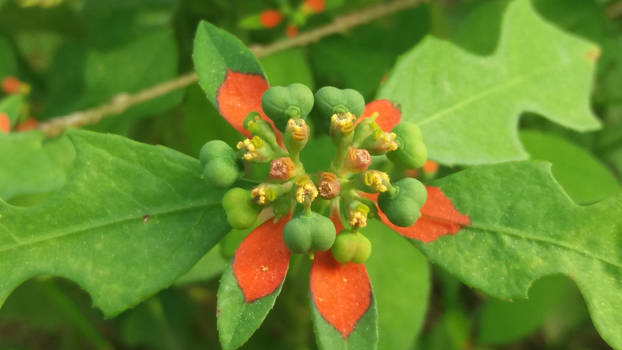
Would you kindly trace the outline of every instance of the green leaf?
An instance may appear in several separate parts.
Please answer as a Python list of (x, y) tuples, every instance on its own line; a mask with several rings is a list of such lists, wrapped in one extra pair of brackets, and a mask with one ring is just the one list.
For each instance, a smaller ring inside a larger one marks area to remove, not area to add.
[(276, 300), (282, 289), (282, 284), (272, 293), (266, 296), (251, 302), (245, 302), (245, 298), (233, 273), (232, 265), (230, 264), (226, 269), (221, 278), (217, 296), (218, 306), (217, 312), (219, 337), (223, 350), (229, 350), (236, 349), (243, 345), (263, 322), (268, 313), (273, 307)]
[(374, 293), (378, 307), (378, 349), (387, 349), (398, 350), (411, 348), (422, 326), (426, 312), (431, 287), (429, 266), (424, 256), (410, 246), (404, 244), (404, 238), (397, 234), (377, 220), (370, 220), (367, 227), (363, 231), (372, 243), (372, 253), (366, 265), (371, 280), (374, 286)]
[[(65, 182), (65, 170), (52, 155), (53, 148), (67, 141), (63, 138), (56, 140), (44, 142), (44, 136), (37, 132), (21, 132), (5, 135), (0, 135), (0, 163), (3, 169), (0, 173), (0, 199), (9, 200), (16, 196), (48, 192), (59, 188)], [(64, 154), (70, 158), (73, 152), (73, 147), (64, 147), (68, 152)]]
[(76, 149), (76, 160), (66, 185), (42, 204), (24, 208), (15, 207), (0, 201), (0, 273), (4, 277), (0, 283), (0, 303), (4, 301), (11, 291), (21, 283), (37, 275), (46, 274), (64, 277), (74, 281), (91, 294), (94, 304), (108, 316), (112, 316), (138, 303), (159, 290), (173, 283), (178, 276), (191, 268), (229, 229), (220, 201), (223, 192), (209, 187), (202, 181), (199, 161), (166, 148), (141, 144), (121, 137), (81, 131), (72, 131), (68, 134)]
[(522, 159), (528, 156), (519, 143), (516, 131), (517, 120), (521, 112), (529, 110), (543, 115), (550, 120), (570, 128), (581, 131), (597, 129), (600, 125), (590, 110), (590, 94), (595, 63), (600, 50), (594, 45), (564, 33), (540, 19), (527, 0), (515, 0), (506, 11), (500, 40), (495, 54), (487, 57), (472, 55), (447, 42), (429, 37), (399, 60), (391, 76), (379, 91), (379, 97), (390, 99), (401, 104), (404, 117), (420, 125), (431, 158), (445, 164), (477, 164)]
[(234, 36), (223, 30), (214, 26), (208, 22), (202, 21), (198, 26), (194, 43), (193, 58), (200, 85), (206, 93), (207, 97), (214, 106), (218, 106), (217, 99), (218, 91), (226, 76), (227, 70), (231, 70), (237, 72), (263, 75), (262, 68), (258, 60), (242, 42)]
[(619, 245), (622, 240), (622, 195), (588, 206), (577, 206), (564, 192), (552, 175), (550, 165), (540, 162), (514, 162), (490, 166), (475, 167), (444, 178), (433, 184), (440, 187), (446, 196), (450, 198), (459, 212), (469, 215), (471, 224), (462, 228), (455, 236), (444, 236), (431, 243), (414, 242), (428, 257), (467, 284), (498, 298), (526, 298), (532, 281), (546, 275), (560, 273), (567, 275), (576, 282), (586, 301), (595, 326), (605, 341), (615, 348), (622, 348), (622, 334), (618, 331), (622, 326), (622, 299), (618, 298), (622, 290), (622, 258)]
[(207, 253), (187, 272), (178, 278), (175, 282), (176, 285), (181, 285), (196, 282), (207, 282), (219, 276), (224, 271), (227, 266), (227, 262), (222, 255), (220, 245), (216, 245)]
[(19, 94), (8, 96), (0, 100), (0, 113), (6, 114), (11, 122), (11, 127), (14, 127), (17, 123), (22, 115), (25, 107), (25, 100), (23, 95)]
[(622, 188), (611, 172), (596, 158), (585, 150), (557, 136), (547, 134), (537, 131), (521, 131), (520, 138), (532, 159), (552, 162), (552, 170), (555, 177), (573, 200), (578, 203), (585, 204), (595, 202), (619, 193)]

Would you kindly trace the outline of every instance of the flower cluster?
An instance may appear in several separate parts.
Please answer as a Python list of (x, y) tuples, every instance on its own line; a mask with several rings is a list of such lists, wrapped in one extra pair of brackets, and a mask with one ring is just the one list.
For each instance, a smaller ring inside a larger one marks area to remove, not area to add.
[[(307, 254), (313, 259), (315, 252), (331, 250), (334, 259), (341, 263), (364, 263), (371, 254), (371, 243), (360, 231), (367, 223), (369, 218), (380, 219), (380, 214), (387, 217), (391, 224), (402, 227), (411, 227), (420, 216), (420, 209), (426, 200), (426, 189), (418, 180), (408, 177), (393, 182), (385, 168), (413, 169), (422, 167), (426, 161), (427, 151), (418, 126), (414, 123), (380, 120), (379, 112), (365, 113), (365, 100), (356, 90), (323, 87), (314, 94), (303, 84), (294, 84), (284, 87), (272, 87), (261, 96), (262, 111), (250, 112), (242, 124), (251, 136), (238, 143), (235, 150), (222, 141), (210, 141), (203, 146), (200, 154), (204, 179), (214, 186), (230, 187), (243, 176), (244, 170), (255, 163), (269, 163), (268, 172), (262, 182), (252, 188), (233, 187), (225, 195), (222, 203), (232, 228), (243, 229), (253, 227), (262, 211), (275, 216), (275, 222), (283, 218), (287, 221), (282, 230), (284, 243), (291, 253)], [(317, 129), (324, 123), (336, 150), (329, 167), (318, 173), (308, 173), (300, 157), (310, 138), (313, 123), (308, 116), (314, 112)], [(388, 101), (374, 101), (386, 108), (396, 108)], [(347, 226), (342, 230), (342, 217)], [(339, 236), (336, 227), (341, 229)]]
[(280, 9), (271, 8), (264, 10), (257, 14), (251, 15), (244, 18), (240, 21), (240, 26), (247, 29), (272, 28), (279, 26), (282, 22), (286, 21), (285, 34), (289, 37), (296, 36), (300, 27), (304, 26), (310, 16), (324, 12), (325, 8), (325, 0), (305, 0), (296, 7), (291, 7), (288, 2), (280, 2)]
[(12, 76), (6, 76), (0, 80), (0, 89), (1, 93), (7, 95), (0, 98), (0, 133), (9, 133), (13, 129), (17, 131), (27, 131), (35, 128), (37, 124), (37, 120), (32, 117), (28, 116), (29, 110), (29, 104), (25, 97), (30, 93), (30, 85), (21, 81), (17, 78)]

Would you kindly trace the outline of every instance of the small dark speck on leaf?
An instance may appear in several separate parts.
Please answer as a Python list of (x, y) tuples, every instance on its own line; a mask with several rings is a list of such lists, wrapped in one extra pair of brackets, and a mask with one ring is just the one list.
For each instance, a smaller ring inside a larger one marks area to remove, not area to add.
[(150, 217), (150, 215), (149, 214), (145, 214), (143, 217), (143, 222), (145, 223), (149, 221)]
[(218, 317), (220, 314), (221, 310), (222, 309), (218, 308), (216, 310), (216, 316)]

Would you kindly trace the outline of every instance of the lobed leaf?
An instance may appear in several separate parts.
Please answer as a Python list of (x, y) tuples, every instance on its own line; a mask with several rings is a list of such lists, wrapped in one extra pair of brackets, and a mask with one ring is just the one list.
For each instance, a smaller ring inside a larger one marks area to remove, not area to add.
[(74, 281), (91, 294), (94, 304), (108, 316), (113, 316), (141, 301), (173, 283), (177, 277), (188, 270), (230, 229), (220, 203), (223, 192), (209, 187), (200, 179), (201, 172), (198, 160), (166, 148), (141, 144), (121, 137), (82, 131), (71, 131), (68, 135), (76, 150), (76, 160), (65, 186), (41, 204), (24, 208), (14, 207), (0, 200), (0, 273), (4, 277), (0, 282), (0, 303), (4, 301), (11, 291), (24, 281), (41, 274), (60, 276)]
[(485, 57), (470, 54), (450, 43), (430, 37), (402, 57), (387, 81), (380, 89), (378, 97), (400, 102), (405, 120), (417, 122), (421, 127), (430, 158), (445, 164), (477, 164), (524, 159), (528, 156), (520, 144), (516, 130), (518, 118), (521, 112), (529, 111), (541, 114), (550, 120), (566, 127), (581, 131), (593, 130), (601, 126), (590, 110), (590, 95), (595, 64), (600, 51), (597, 46), (563, 32), (542, 20), (534, 11), (529, 0), (515, 0), (507, 8), (497, 49), (493, 55)]
[(618, 330), (622, 328), (622, 300), (619, 296), (622, 291), (622, 256), (619, 251), (622, 240), (622, 195), (588, 206), (579, 206), (572, 201), (553, 178), (550, 165), (540, 162), (515, 162), (496, 165), (474, 167), (434, 182), (452, 202), (459, 212), (469, 214), (471, 223), (452, 236), (443, 236), (430, 243), (414, 242), (431, 260), (459, 277), (467, 284), (498, 298), (525, 298), (533, 281), (543, 276), (558, 273), (565, 274), (576, 282), (586, 301), (595, 326), (605, 340), (615, 348), (622, 348), (622, 335)]

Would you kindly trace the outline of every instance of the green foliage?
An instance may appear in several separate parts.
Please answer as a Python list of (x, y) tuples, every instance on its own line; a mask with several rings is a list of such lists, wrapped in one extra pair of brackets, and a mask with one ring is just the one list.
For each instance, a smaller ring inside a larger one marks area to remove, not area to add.
[(498, 298), (526, 298), (531, 283), (540, 277), (555, 273), (562, 273), (569, 276), (576, 282), (585, 298), (595, 325), (604, 339), (616, 348), (622, 346), (622, 339), (616, 330), (621, 326), (620, 312), (622, 305), (617, 295), (622, 286), (619, 281), (621, 263), (617, 243), (621, 240), (618, 219), (622, 207), (620, 203), (622, 197), (617, 196), (590, 206), (582, 207), (572, 202), (553, 178), (549, 165), (538, 162), (520, 162), (491, 166), (475, 167), (445, 178), (435, 183), (451, 199), (458, 210), (469, 215), (472, 223), (453, 236), (446, 236), (430, 243), (417, 245), (431, 260), (456, 275), (467, 284)]
[(404, 119), (419, 123), (431, 158), (445, 164), (476, 164), (521, 159), (528, 157), (519, 144), (515, 128), (519, 113), (526, 110), (535, 111), (564, 126), (583, 131), (596, 129), (600, 124), (589, 109), (589, 98), (595, 59), (600, 51), (597, 46), (563, 33), (543, 21), (533, 10), (528, 0), (516, 0), (508, 7), (504, 19), (501, 38), (493, 56), (479, 57), (463, 51), (449, 43), (430, 37), (400, 59), (386, 83), (382, 86), (377, 96), (401, 102)]
[(94, 304), (110, 317), (138, 303), (148, 296), (169, 285), (182, 273), (186, 271), (201, 257), (229, 230), (219, 201), (222, 193), (206, 186), (200, 178), (200, 166), (196, 160), (165, 148), (144, 145), (119, 137), (79, 131), (68, 134), (76, 149), (76, 160), (66, 184), (60, 191), (41, 204), (21, 209), (0, 201), (0, 248), (2, 255), (0, 269), (6, 277), (0, 285), (0, 300), (4, 301), (14, 288), (28, 279), (41, 274), (46, 274), (65, 277), (75, 281), (91, 294)]

